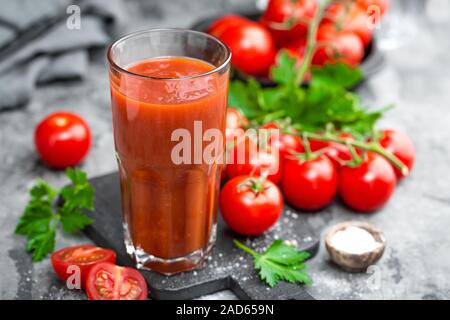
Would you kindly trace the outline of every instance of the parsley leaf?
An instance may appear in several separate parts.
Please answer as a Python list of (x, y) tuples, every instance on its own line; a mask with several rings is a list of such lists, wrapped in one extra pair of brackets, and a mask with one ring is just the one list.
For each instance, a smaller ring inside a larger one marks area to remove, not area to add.
[(329, 86), (337, 86), (348, 89), (352, 88), (362, 80), (362, 70), (359, 68), (351, 67), (343, 63), (339, 63), (333, 64), (328, 63), (323, 67), (316, 67), (312, 68), (312, 82), (321, 82)]
[(246, 117), (251, 119), (256, 117), (262, 112), (258, 104), (258, 93), (261, 88), (259, 87), (259, 83), (255, 80), (251, 78), (248, 82), (245, 83), (241, 81), (234, 81), (230, 83), (229, 88), (228, 103), (229, 105), (240, 109)]
[(286, 244), (281, 240), (275, 240), (269, 248), (263, 253), (258, 253), (236, 240), (234, 240), (234, 244), (239, 248), (252, 255), (254, 259), (254, 268), (259, 271), (259, 275), (261, 280), (267, 283), (270, 287), (274, 287), (280, 281), (286, 281), (292, 283), (312, 284), (312, 280), (305, 271), (306, 267), (304, 261), (310, 257), (309, 253), (303, 251), (299, 251), (292, 246)]
[(295, 67), (297, 60), (289, 55), (288, 51), (282, 49), (276, 58), (276, 62), (275, 66), (271, 70), (271, 76), (274, 81), (279, 84), (288, 84), (293, 82), (296, 76), (296, 72)]
[(65, 187), (61, 189), (61, 194), (64, 200), (64, 205), (63, 207), (72, 209), (75, 208), (89, 209), (92, 210), (93, 206), (94, 190), (87, 180), (87, 174), (78, 169), (67, 168), (66, 174), (69, 178), (71, 180), (72, 184)]
[[(68, 168), (66, 174), (73, 184), (58, 190), (53, 187), (43, 180), (38, 180), (30, 191), (30, 199), (16, 227), (15, 233), (26, 236), (27, 238), (27, 249), (32, 255), (33, 261), (41, 261), (46, 255), (54, 250), (56, 233), (59, 225), (61, 222), (63, 231), (72, 233), (82, 229), (93, 222), (82, 210), (85, 209), (93, 209), (94, 190), (87, 180), (87, 175), (79, 169)], [(59, 195), (64, 200), (63, 205), (55, 209), (55, 202)]]

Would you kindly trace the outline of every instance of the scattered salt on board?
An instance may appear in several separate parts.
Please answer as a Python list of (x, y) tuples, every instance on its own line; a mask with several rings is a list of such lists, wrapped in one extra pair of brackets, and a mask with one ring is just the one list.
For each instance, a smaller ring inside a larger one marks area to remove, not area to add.
[(381, 246), (381, 244), (375, 240), (371, 233), (362, 228), (353, 226), (350, 226), (346, 228), (335, 233), (332, 238), (331, 241), (332, 246), (338, 250), (352, 254), (360, 254), (373, 251), (374, 250)]

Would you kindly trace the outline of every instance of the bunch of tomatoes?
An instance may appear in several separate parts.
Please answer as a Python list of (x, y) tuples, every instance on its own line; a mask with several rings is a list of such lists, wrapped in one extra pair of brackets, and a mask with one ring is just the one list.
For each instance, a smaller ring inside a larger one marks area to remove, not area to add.
[[(241, 16), (233, 14), (225, 15), (213, 22), (207, 31), (221, 40), (231, 48), (233, 66), (248, 75), (270, 77), (270, 69), (275, 63), (275, 58), (279, 50), (284, 49), (288, 51), (290, 55), (302, 61), (306, 46), (308, 26), (318, 10), (317, 0), (270, 0), (266, 9), (258, 22), (253, 21)], [(388, 0), (343, 0), (331, 4), (327, 9), (317, 31), (316, 39), (317, 45), (311, 63), (316, 66), (321, 66), (328, 62), (333, 63), (342, 62), (352, 66), (358, 65), (364, 57), (365, 49), (372, 41), (373, 25), (377, 24), (388, 8)]]
[[(294, 208), (304, 211), (312, 212), (317, 211), (327, 206), (339, 195), (343, 202), (354, 211), (365, 213), (373, 212), (380, 208), (390, 199), (398, 180), (403, 178), (403, 174), (384, 157), (375, 152), (359, 150), (342, 143), (314, 140), (305, 141), (293, 130), (289, 134), (284, 130), (268, 138), (268, 148), (261, 150), (248, 147), (255, 142), (245, 137), (243, 129), (249, 122), (237, 109), (229, 108), (227, 112), (227, 122), (226, 137), (228, 145), (228, 156), (232, 156), (240, 150), (245, 150), (245, 161), (228, 161), (224, 170), (223, 179), (229, 179), (223, 186), (220, 196), (221, 215), (232, 230), (244, 235), (259, 235), (272, 226), (282, 214), (283, 199)], [(396, 130), (388, 129), (380, 132), (378, 142), (384, 150), (397, 157), (411, 172), (415, 159), (415, 149), (408, 135)], [(267, 123), (259, 127), (265, 129), (281, 129), (278, 123)], [(350, 133), (341, 133), (340, 138), (350, 141), (354, 139)], [(359, 159), (359, 163), (354, 163), (355, 156)], [(258, 150), (250, 154), (249, 150)]]

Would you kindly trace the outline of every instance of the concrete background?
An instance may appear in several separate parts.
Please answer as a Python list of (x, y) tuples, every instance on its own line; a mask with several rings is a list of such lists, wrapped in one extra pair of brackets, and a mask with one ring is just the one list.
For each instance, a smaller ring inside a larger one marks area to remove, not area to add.
[[(372, 215), (359, 215), (350, 212), (338, 204), (309, 217), (309, 223), (322, 233), (334, 223), (351, 219), (365, 220), (384, 230), (388, 243), (387, 252), (369, 274), (348, 274), (330, 265), (324, 247), (308, 265), (315, 283), (307, 289), (316, 299), (450, 299), (450, 176), (449, 172), (450, 152), (450, 77), (450, 42), (448, 34), (450, 19), (435, 5), (425, 11), (416, 35), (402, 47), (386, 53), (387, 63), (383, 70), (364, 84), (360, 91), (369, 106), (379, 107), (393, 102), (397, 107), (388, 113), (380, 125), (402, 129), (411, 136), (417, 149), (417, 162), (411, 177), (399, 185), (392, 199), (383, 210)], [(84, 294), (66, 289), (55, 277), (48, 259), (34, 264), (24, 249), (24, 239), (12, 233), (27, 201), (27, 192), (37, 177), (41, 177), (58, 186), (63, 185), (66, 181), (63, 173), (49, 170), (38, 162), (32, 141), (34, 127), (44, 115), (60, 109), (77, 112), (89, 122), (94, 136), (93, 148), (82, 167), (91, 177), (116, 170), (113, 147), (108, 79), (103, 51), (94, 55), (87, 77), (82, 82), (59, 83), (41, 87), (36, 91), (29, 105), (24, 109), (0, 113), (0, 299), (84, 299)], [(127, 24), (119, 29), (119, 34), (150, 27), (188, 27), (198, 18), (236, 9), (248, 9), (253, 7), (253, 1), (216, 1), (208, 0), (186, 1), (125, 1)], [(83, 235), (58, 237), (57, 248), (89, 242)], [(205, 298), (234, 298), (233, 293), (226, 291)]]

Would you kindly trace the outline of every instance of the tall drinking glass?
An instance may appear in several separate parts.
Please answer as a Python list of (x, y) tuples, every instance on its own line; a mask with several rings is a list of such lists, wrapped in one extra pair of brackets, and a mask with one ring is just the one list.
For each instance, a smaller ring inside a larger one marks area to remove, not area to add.
[(126, 249), (136, 262), (137, 267), (170, 274), (201, 267), (215, 242), (221, 160), (223, 149), (229, 73), (230, 52), (226, 46), (217, 39), (207, 34), (188, 30), (174, 29), (156, 29), (137, 32), (121, 38), (110, 46), (108, 54), (115, 148), (119, 168), (124, 231)]

